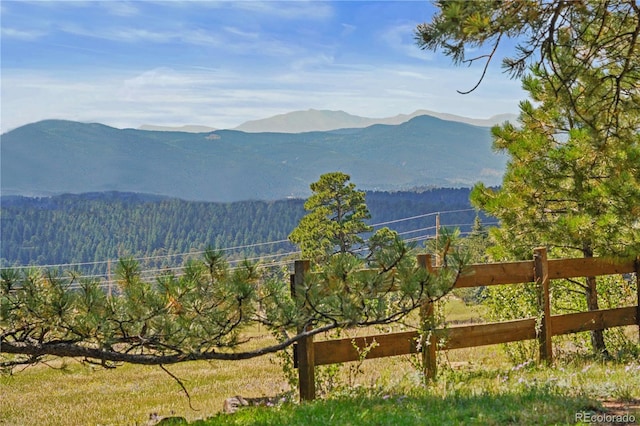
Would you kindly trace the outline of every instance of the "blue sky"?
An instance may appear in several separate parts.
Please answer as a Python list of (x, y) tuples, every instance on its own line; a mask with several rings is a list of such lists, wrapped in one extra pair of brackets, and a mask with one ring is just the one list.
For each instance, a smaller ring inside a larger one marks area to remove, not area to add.
[(518, 102), (525, 97), (518, 81), (510, 80), (494, 63), (480, 88), (468, 96), (455, 93), (472, 87), (481, 73), (480, 67), (456, 67), (442, 54), (422, 51), (414, 44), (413, 31), (418, 23), (428, 21), (435, 11), (429, 1), (282, 1), (22, 1), (3, 0), (0, 4), (1, 22), (1, 132), (32, 122), (52, 118), (102, 123), (121, 128), (149, 124), (173, 126), (195, 124), (230, 129), (246, 121), (308, 108), (337, 110), (368, 117), (386, 117), (422, 109), (477, 118), (503, 113), (518, 113)]

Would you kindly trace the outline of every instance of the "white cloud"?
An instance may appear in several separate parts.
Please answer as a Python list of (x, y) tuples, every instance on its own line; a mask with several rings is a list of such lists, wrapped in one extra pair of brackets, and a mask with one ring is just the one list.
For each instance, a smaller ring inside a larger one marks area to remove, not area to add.
[(349, 24), (345, 23), (342, 23), (341, 25), (343, 29), (341, 33), (342, 37), (347, 36), (351, 34), (357, 30), (357, 27), (354, 25)]
[(399, 24), (385, 29), (380, 36), (385, 43), (393, 49), (406, 56), (423, 60), (428, 60), (433, 58), (433, 55), (429, 52), (418, 49), (414, 39), (414, 32), (418, 23), (416, 22)]
[(314, 55), (295, 60), (292, 64), (293, 71), (298, 72), (303, 71), (307, 69), (321, 67), (333, 64), (335, 59), (329, 55), (320, 53)]
[(284, 19), (296, 19), (323, 20), (333, 16), (333, 8), (329, 3), (310, 0), (311, 1), (254, 1), (237, 1), (232, 3), (235, 8), (254, 14), (264, 15)]
[(41, 30), (23, 30), (12, 28), (3, 27), (0, 33), (3, 38), (10, 38), (30, 41), (38, 39), (46, 35), (46, 32)]
[(524, 97), (518, 81), (512, 81), (499, 74), (488, 75), (477, 91), (469, 95), (459, 95), (455, 89), (464, 89), (479, 77), (474, 70), (455, 68), (440, 69), (415, 66), (324, 66), (321, 56), (319, 65), (302, 69), (296, 72), (263, 70), (258, 76), (253, 69), (210, 69), (198, 68), (176, 69), (161, 67), (139, 72), (63, 75), (14, 71), (4, 72), (2, 82), (2, 132), (26, 123), (48, 118), (63, 118), (81, 121), (95, 121), (118, 127), (138, 127), (142, 124), (173, 125), (200, 124), (221, 128), (232, 128), (248, 120), (263, 118), (276, 114), (309, 108), (343, 110), (353, 114), (372, 117), (384, 117), (424, 109), (476, 118), (485, 118), (502, 113), (516, 113), (518, 101)]
[(61, 30), (69, 34), (82, 37), (93, 38), (117, 42), (142, 45), (146, 43), (157, 44), (181, 44), (185, 46), (193, 46), (211, 49), (217, 49), (219, 53), (227, 53), (234, 56), (251, 55), (255, 57), (289, 57), (300, 53), (303, 49), (299, 47), (295, 41), (283, 41), (269, 36), (256, 33), (244, 32), (234, 27), (226, 27), (221, 31), (198, 29), (188, 29), (179, 27), (156, 30), (141, 28), (134, 28), (127, 26), (93, 28), (85, 27), (75, 23), (62, 25)]
[[(201, 124), (216, 127), (234, 127), (245, 121), (301, 109), (334, 109), (369, 117), (384, 117), (424, 109), (484, 119), (494, 114), (517, 112), (517, 102), (524, 97), (519, 82), (510, 80), (498, 71), (491, 70), (478, 90), (464, 97), (455, 91), (471, 88), (480, 76), (481, 68), (437, 67), (413, 42), (413, 24), (408, 22), (392, 23), (380, 18), (379, 33), (364, 34), (342, 14), (339, 21), (330, 19), (337, 3), (307, 2), (198, 2), (196, 8), (192, 2), (122, 3), (103, 13), (119, 13), (122, 19), (109, 15), (103, 25), (85, 19), (55, 20), (55, 26), (47, 26), (48, 18), (41, 20), (41, 33), (17, 26), (1, 28), (3, 37), (39, 38), (51, 28), (56, 29), (43, 42), (53, 49), (65, 44), (63, 61), (44, 65), (33, 60), (35, 70), (10, 68), (8, 60), (2, 68), (2, 131), (45, 118), (63, 118), (82, 121), (95, 121), (118, 127), (137, 127), (142, 124), (174, 125)], [(191, 21), (183, 16), (201, 12), (205, 8), (216, 8), (218, 23), (203, 27), (202, 21)], [(123, 15), (137, 13), (135, 20), (148, 15), (150, 4), (162, 11), (133, 25)], [(95, 67), (95, 58), (103, 58), (109, 69)], [(342, 37), (357, 30), (359, 37)], [(11, 67), (21, 62), (13, 59)]]
[(158, 31), (142, 28), (135, 28), (128, 26), (116, 26), (95, 28), (94, 26), (86, 26), (82, 24), (74, 23), (65, 23), (60, 25), (60, 30), (67, 33), (75, 36), (101, 39), (111, 41), (130, 43), (141, 43), (145, 42), (154, 43), (165, 43), (177, 41), (187, 42), (190, 44), (202, 44), (214, 41), (211, 37), (199, 31), (190, 31), (184, 32), (170, 29)]
[(226, 26), (222, 28), (228, 33), (233, 36), (237, 36), (245, 39), (256, 40), (260, 38), (260, 34), (259, 33), (254, 31), (252, 32), (243, 30), (239, 28), (232, 26)]
[(125, 17), (129, 17), (138, 15), (139, 11), (137, 7), (135, 7), (133, 3), (128, 1), (100, 1), (99, 3), (100, 7), (104, 8), (110, 15)]
[(141, 42), (164, 43), (175, 40), (183, 35), (172, 32), (161, 32), (138, 28), (129, 28), (121, 27), (114, 29), (107, 29), (95, 31), (91, 30), (80, 35), (89, 35), (93, 34), (96, 37), (117, 41), (130, 42)]
[(432, 80), (432, 77), (430, 77), (426, 74), (427, 73), (408, 70), (397, 70), (395, 72), (399, 78), (405, 78), (423, 80)]

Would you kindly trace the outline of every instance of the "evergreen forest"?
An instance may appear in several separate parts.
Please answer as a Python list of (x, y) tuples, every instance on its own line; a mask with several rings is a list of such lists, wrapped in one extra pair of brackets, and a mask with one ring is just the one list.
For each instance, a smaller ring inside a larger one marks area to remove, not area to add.
[[(223, 251), (229, 259), (260, 258), (264, 261), (296, 257), (297, 248), (286, 239), (305, 213), (303, 199), (289, 199), (274, 201), (248, 201), (225, 203), (188, 201), (145, 194), (113, 192), (102, 192), (37, 198), (14, 196), (2, 196), (1, 213), (2, 246), (0, 256), (3, 267), (21, 265), (62, 265), (73, 264), (73, 268), (84, 273), (103, 275), (108, 273), (108, 262), (125, 257), (141, 258), (144, 268), (159, 268), (181, 265), (189, 254), (197, 255), (208, 247)], [(372, 216), (370, 224), (388, 227), (397, 231), (406, 239), (422, 245), (427, 238), (435, 236), (435, 216), (439, 211), (441, 226), (458, 226), (463, 232), (470, 229), (477, 213), (470, 205), (468, 188), (441, 188), (399, 192), (366, 192), (366, 202)]]

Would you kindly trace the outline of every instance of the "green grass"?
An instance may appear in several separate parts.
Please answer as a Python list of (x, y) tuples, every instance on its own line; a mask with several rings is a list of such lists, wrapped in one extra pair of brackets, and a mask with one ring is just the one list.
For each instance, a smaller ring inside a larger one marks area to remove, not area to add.
[(550, 397), (546, 393), (535, 390), (524, 392), (509, 393), (498, 395), (485, 394), (452, 396), (444, 399), (429, 394), (420, 395), (353, 396), (346, 398), (332, 399), (311, 404), (304, 404), (297, 407), (286, 406), (278, 409), (251, 409), (231, 415), (219, 415), (207, 421), (196, 422), (197, 425), (245, 425), (252, 424), (275, 425), (425, 425), (462, 425), (521, 424), (525, 425), (540, 424), (569, 423), (576, 412), (592, 406), (582, 398), (560, 397)]
[(399, 425), (501, 425), (576, 424), (576, 414), (584, 412), (597, 413), (611, 412), (603, 404), (609, 399), (624, 395), (622, 399), (632, 403), (630, 408), (622, 409), (623, 413), (633, 415), (640, 421), (640, 363), (634, 362), (626, 364), (604, 363), (583, 360), (564, 367), (540, 367), (533, 364), (508, 368), (483, 369), (479, 368), (451, 369), (445, 368), (438, 382), (424, 388), (415, 383), (398, 384), (393, 389), (367, 388), (344, 390), (327, 399), (304, 404), (287, 404), (277, 407), (260, 407), (243, 409), (233, 415), (221, 414), (193, 424), (198, 425)]
[(482, 319), (486, 312), (486, 306), (480, 304), (474, 305), (467, 305), (460, 299), (456, 297), (446, 297), (446, 303), (443, 305), (442, 312), (447, 323), (460, 323), (478, 321)]
[[(248, 366), (189, 363), (172, 370), (183, 378), (192, 396), (193, 410), (176, 384), (157, 368), (126, 366), (113, 371), (99, 370), (91, 372), (77, 365), (70, 366), (67, 372), (39, 367), (4, 380), (0, 388), (3, 397), (0, 403), (0, 424), (13, 425), (39, 424), (60, 425), (105, 424), (144, 424), (152, 412), (162, 416), (180, 416), (197, 425), (300, 425), (335, 425), (492, 424), (574, 424), (575, 414), (583, 411), (602, 412), (604, 400), (640, 401), (640, 363), (617, 364), (583, 361), (550, 368), (529, 365), (521, 368), (474, 363), (451, 369), (444, 362), (440, 379), (429, 387), (421, 386), (418, 376), (400, 356), (379, 376), (381, 385), (336, 390), (331, 397), (310, 403), (296, 404), (287, 403), (276, 407), (245, 408), (234, 414), (219, 414), (224, 398), (239, 394), (246, 397), (277, 394), (280, 390), (272, 385), (283, 380), (277, 368), (266, 374)], [(628, 411), (640, 419), (640, 412)], [(367, 365), (380, 364), (379, 360)]]

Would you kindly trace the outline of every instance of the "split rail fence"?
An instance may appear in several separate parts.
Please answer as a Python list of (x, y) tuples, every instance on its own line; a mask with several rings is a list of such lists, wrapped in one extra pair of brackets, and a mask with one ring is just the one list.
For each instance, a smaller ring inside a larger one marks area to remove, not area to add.
[[(417, 331), (383, 334), (335, 340), (315, 341), (313, 336), (301, 340), (294, 348), (295, 365), (298, 369), (300, 398), (305, 401), (315, 399), (315, 367), (325, 365), (359, 360), (361, 351), (375, 340), (376, 345), (368, 350), (366, 359), (403, 355), (421, 352), (425, 377), (434, 378), (436, 374), (436, 351), (473, 347), (536, 339), (539, 345), (539, 361), (549, 363), (553, 361), (552, 336), (638, 324), (640, 334), (640, 258), (621, 260), (595, 258), (547, 259), (546, 248), (536, 248), (531, 261), (470, 265), (458, 279), (453, 288), (463, 288), (510, 284), (537, 283), (540, 317), (471, 325), (451, 326), (446, 329), (431, 330), (429, 342), (421, 341), (421, 333)], [(622, 307), (559, 315), (550, 315), (550, 290), (551, 280), (635, 273), (637, 288), (637, 300), (635, 306)], [(303, 285), (305, 274), (309, 273), (309, 261), (295, 261), (294, 273), (291, 278), (291, 290), (295, 298), (296, 289)], [(436, 274), (438, 269), (431, 266), (430, 255), (418, 255), (418, 264)], [(421, 308), (421, 316), (423, 321), (434, 314), (431, 302)]]

